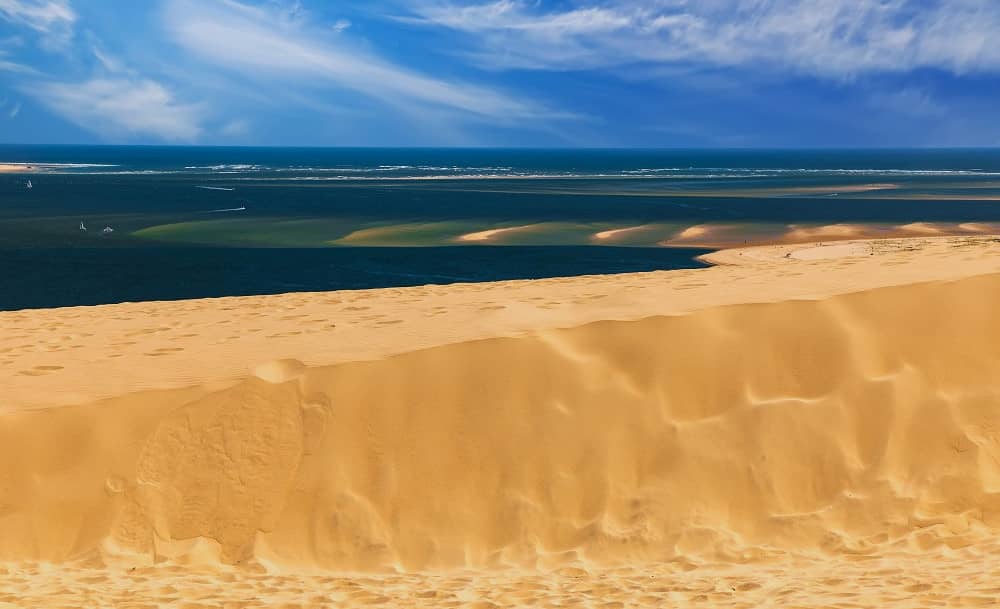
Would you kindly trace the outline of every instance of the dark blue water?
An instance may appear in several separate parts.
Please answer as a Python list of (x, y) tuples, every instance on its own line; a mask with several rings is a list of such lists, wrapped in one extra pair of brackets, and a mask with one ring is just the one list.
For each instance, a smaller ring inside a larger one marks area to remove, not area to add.
[[(1000, 150), (751, 151), (332, 149), (0, 146), (0, 163), (18, 163), (17, 171), (0, 174), (0, 309), (314, 290), (345, 289), (697, 267), (693, 257), (710, 247), (781, 239), (792, 228), (847, 223), (869, 225), (885, 232), (912, 222), (939, 223), (945, 231), (1000, 221)], [(715, 241), (689, 242), (678, 236), (695, 224), (720, 231)], [(621, 228), (637, 228), (608, 238), (599, 236)], [(477, 241), (467, 236), (504, 228)]]
[(71, 248), (16, 249), (5, 251), (0, 259), (0, 274), (8, 279), (0, 301), (1, 309), (14, 309), (101, 304), (120, 302), (372, 288), (551, 277), (593, 273), (635, 272), (698, 266), (692, 256), (708, 250), (563, 246), (483, 247), (373, 248), (292, 248), (270, 249), (248, 248), (133, 248), (129, 249)]

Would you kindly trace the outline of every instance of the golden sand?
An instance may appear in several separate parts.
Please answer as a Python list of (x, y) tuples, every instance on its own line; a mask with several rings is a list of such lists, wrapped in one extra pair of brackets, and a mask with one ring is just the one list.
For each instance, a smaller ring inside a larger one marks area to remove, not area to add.
[(0, 313), (0, 606), (169, 607), (687, 607), (909, 607), (990, 605), (1000, 593), (1000, 315), (1000, 241), (992, 237), (928, 238), (748, 248), (709, 255), (718, 266), (697, 270), (481, 284), (118, 305)]
[(880, 240), (930, 236), (986, 236), (1000, 232), (1000, 225), (993, 223), (969, 223), (915, 222), (903, 225), (881, 224), (847, 224), (843, 223), (823, 225), (777, 225), (705, 224), (691, 226), (679, 231), (674, 231), (656, 244), (663, 246), (681, 247), (734, 248), (747, 243), (748, 238), (755, 245), (797, 245), (823, 241), (835, 241)]
[(534, 227), (535, 225), (517, 226), (496, 228), (469, 233), (459, 236), (456, 240), (466, 242), (486, 242), (494, 240), (498, 236), (513, 232), (520, 231)]
[(634, 226), (600, 231), (593, 234), (593, 239), (599, 241), (603, 241), (616, 238), (633, 232), (647, 230), (650, 225), (640, 225), (638, 226)]

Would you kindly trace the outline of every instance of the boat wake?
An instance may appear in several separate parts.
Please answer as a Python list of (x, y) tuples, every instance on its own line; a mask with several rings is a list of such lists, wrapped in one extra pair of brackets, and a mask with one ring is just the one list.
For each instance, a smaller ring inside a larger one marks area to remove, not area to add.
[(223, 209), (209, 210), (203, 213), (216, 213), (237, 212), (246, 211), (246, 205), (236, 208), (229, 208)]

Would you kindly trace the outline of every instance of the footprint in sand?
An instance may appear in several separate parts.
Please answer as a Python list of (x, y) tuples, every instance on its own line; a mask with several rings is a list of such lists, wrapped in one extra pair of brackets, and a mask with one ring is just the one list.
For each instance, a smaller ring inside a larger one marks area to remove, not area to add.
[(63, 369), (63, 366), (53, 365), (42, 365), (40, 366), (36, 366), (29, 370), (23, 370), (19, 372), (19, 374), (29, 376), (40, 376)]
[(176, 347), (164, 347), (155, 349), (152, 353), (146, 353), (146, 355), (167, 355), (179, 352), (184, 351), (184, 348)]

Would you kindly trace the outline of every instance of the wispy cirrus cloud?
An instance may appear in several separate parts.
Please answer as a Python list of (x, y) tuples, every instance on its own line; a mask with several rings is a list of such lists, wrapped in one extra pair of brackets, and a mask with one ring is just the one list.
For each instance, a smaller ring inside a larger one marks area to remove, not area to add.
[(548, 38), (616, 31), (634, 25), (640, 13), (611, 7), (583, 7), (557, 12), (540, 12), (531, 9), (529, 5), (513, 0), (501, 0), (490, 3), (466, 5), (428, 5), (415, 11), (423, 20), (462, 30), (477, 32), (508, 30), (533, 33)]
[(29, 28), (39, 34), (43, 45), (53, 50), (64, 48), (68, 44), (74, 33), (74, 25), (77, 20), (77, 15), (71, 6), (69, 0), (0, 0), (0, 18), (16, 25)]
[(83, 141), (407, 145), (790, 145), (812, 144), (987, 145), (996, 142), (995, 94), (1000, 76), (1000, 0), (377, 0), (330, 2), (326, 0), (0, 0), (0, 94), (9, 98), (0, 108), (1, 138), (29, 141), (41, 133), (59, 133), (64, 118), (98, 137), (69, 128), (66, 137)]
[(349, 20), (345, 19), (339, 19), (330, 27), (334, 32), (338, 34), (350, 28), (352, 24)]
[[(129, 139), (149, 137), (170, 141), (194, 141), (202, 132), (203, 110), (201, 106), (180, 101), (170, 87), (155, 79), (142, 76), (108, 51), (93, 32), (86, 29), (77, 37), (78, 15), (68, 0), (0, 0), (0, 19), (16, 26), (24, 34), (14, 38), (20, 57), (40, 59), (23, 40), (34, 32), (43, 51), (58, 51), (67, 61), (38, 68), (5, 59), (4, 50), (0, 50), (0, 70), (20, 75), (13, 87), (59, 116), (104, 140)], [(8, 109), (9, 118), (16, 118), (22, 108), (20, 101)], [(30, 84), (23, 78), (27, 74), (32, 77)], [(89, 57), (94, 61), (81, 61)]]
[(36, 72), (32, 67), (6, 59), (6, 55), (4, 51), (0, 49), (0, 72), (10, 72), (22, 74), (32, 74)]
[(12, 101), (5, 98), (0, 98), (0, 111), (9, 119), (15, 119), (20, 112), (22, 105), (20, 101)]
[(171, 91), (161, 84), (149, 79), (107, 78), (95, 78), (81, 82), (52, 82), (39, 84), (23, 90), (25, 94), (30, 95), (52, 110), (85, 130), (99, 134), (104, 139), (127, 138), (137, 136), (151, 136), (170, 141), (192, 141), (202, 133), (202, 112), (198, 105), (180, 103)]
[(670, 0), (580, 2), (563, 10), (546, 10), (537, 3), (518, 0), (501, 0), (485, 3), (430, 2), (417, 5), (398, 17), (402, 21), (470, 33), (468, 54), (483, 67), (562, 70), (603, 68), (634, 63), (708, 64), (712, 66), (784, 69), (815, 76), (841, 78), (871, 72), (934, 68), (959, 73), (1000, 70), (1000, 46), (991, 43), (1000, 29), (1000, 4), (994, 0), (885, 0), (870, 2), (850, 0)]
[(107, 52), (99, 43), (94, 42), (90, 46), (90, 50), (93, 56), (104, 70), (110, 73), (119, 73), (128, 71), (125, 65), (116, 57)]
[(358, 46), (351, 46), (344, 40), (345, 22), (338, 22), (325, 29), (325, 36), (298, 13), (292, 18), (230, 0), (211, 2), (196, 2), (192, 0), (170, 0), (165, 11), (165, 21), (168, 32), (175, 42), (205, 62), (254, 77), (265, 75), (272, 80), (292, 82), (312, 88), (325, 87), (343, 88), (396, 105), (417, 104), (460, 111), (466, 115), (493, 118), (553, 117), (544, 107), (531, 101), (520, 99), (495, 89), (431, 76), (396, 64)]

